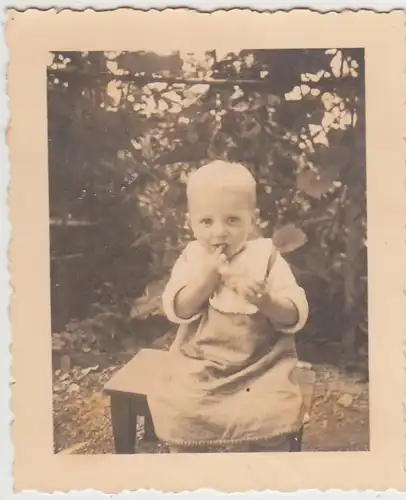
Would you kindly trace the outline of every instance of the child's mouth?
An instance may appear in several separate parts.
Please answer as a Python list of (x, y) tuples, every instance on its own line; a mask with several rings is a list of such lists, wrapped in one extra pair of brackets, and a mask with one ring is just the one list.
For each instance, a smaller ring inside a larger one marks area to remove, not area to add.
[(222, 244), (217, 244), (213, 245), (214, 250), (217, 250), (219, 248), (221, 249), (222, 253), (225, 253), (228, 247), (228, 244), (224, 243), (220, 243)]

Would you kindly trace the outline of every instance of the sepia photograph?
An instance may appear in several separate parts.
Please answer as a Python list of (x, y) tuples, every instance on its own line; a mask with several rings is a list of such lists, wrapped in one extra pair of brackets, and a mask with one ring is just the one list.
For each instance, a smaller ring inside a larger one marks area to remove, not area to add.
[(54, 453), (87, 454), (115, 453), (369, 451), (369, 402), (366, 210), (365, 59), (363, 48), (261, 49), (224, 52), (211, 46), (199, 53), (190, 51), (186, 47), (167, 52), (141, 51), (51, 52), (47, 69), (47, 94), (54, 446)]
[(141, 10), (124, 8), (102, 12), (63, 10), (10, 12), (7, 29), (10, 124), (7, 138), (11, 162), (10, 215), (11, 237), (10, 266), (12, 345), (12, 429), (14, 486), (16, 491), (67, 492), (89, 489), (108, 494), (140, 490), (176, 492), (210, 489), (223, 492), (263, 491), (404, 489), (405, 426), (404, 411), (404, 215), (404, 81), (404, 13), (361, 11), (321, 14), (305, 10), (260, 13), (247, 9), (201, 13), (188, 9)]

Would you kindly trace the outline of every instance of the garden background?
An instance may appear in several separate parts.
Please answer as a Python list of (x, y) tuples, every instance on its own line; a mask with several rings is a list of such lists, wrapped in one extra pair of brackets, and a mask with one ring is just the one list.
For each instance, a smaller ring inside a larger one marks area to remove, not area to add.
[[(142, 347), (167, 348), (175, 331), (162, 314), (159, 295), (175, 260), (191, 235), (185, 223), (185, 180), (190, 172), (216, 157), (240, 162), (248, 166), (257, 180), (260, 214), (257, 227), (264, 236), (273, 237), (308, 295), (311, 316), (304, 330), (297, 335), (299, 357), (314, 365), (317, 375), (314, 409), (304, 446), (313, 450), (368, 450), (368, 352), (364, 53), (362, 49), (246, 50), (225, 55), (213, 49), (200, 54), (185, 51), (163, 54), (148, 52), (59, 52), (51, 54), (47, 73), (48, 103), (49, 189), (55, 451), (74, 453), (104, 453), (113, 451), (107, 401), (101, 392), (102, 384)], [(143, 451), (165, 451), (164, 446), (147, 448)]]

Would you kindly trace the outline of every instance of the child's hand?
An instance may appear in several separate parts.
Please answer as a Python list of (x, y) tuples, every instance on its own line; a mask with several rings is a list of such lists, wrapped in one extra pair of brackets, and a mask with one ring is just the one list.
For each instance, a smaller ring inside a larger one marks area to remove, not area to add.
[(176, 314), (179, 318), (190, 319), (201, 310), (205, 303), (216, 289), (221, 277), (220, 269), (226, 261), (226, 256), (222, 254), (223, 248), (217, 248), (213, 253), (206, 252), (198, 262), (196, 262), (191, 274), (187, 277), (189, 281), (187, 285), (181, 288), (175, 297), (174, 309)]
[(265, 286), (264, 282), (260, 282), (243, 275), (230, 275), (225, 278), (225, 285), (234, 291), (241, 296), (242, 296), (249, 302), (254, 305), (260, 305), (266, 292)]
[(204, 279), (206, 278), (209, 281), (213, 281), (217, 280), (220, 276), (220, 271), (221, 267), (225, 265), (227, 261), (227, 257), (223, 252), (223, 248), (218, 246), (215, 251), (211, 253), (207, 252), (205, 258), (201, 261), (201, 265), (199, 267), (199, 273), (201, 278)]

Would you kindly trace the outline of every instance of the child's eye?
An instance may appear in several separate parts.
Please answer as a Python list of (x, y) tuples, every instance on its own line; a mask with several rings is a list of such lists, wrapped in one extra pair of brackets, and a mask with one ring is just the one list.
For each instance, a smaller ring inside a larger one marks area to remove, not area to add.
[(231, 224), (234, 224), (239, 222), (240, 221), (239, 217), (233, 216), (232, 216), (228, 218), (228, 222)]
[(202, 224), (206, 226), (210, 226), (212, 222), (212, 220), (208, 218), (204, 219), (202, 219), (201, 221), (201, 225)]

